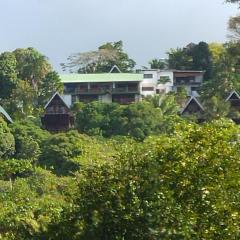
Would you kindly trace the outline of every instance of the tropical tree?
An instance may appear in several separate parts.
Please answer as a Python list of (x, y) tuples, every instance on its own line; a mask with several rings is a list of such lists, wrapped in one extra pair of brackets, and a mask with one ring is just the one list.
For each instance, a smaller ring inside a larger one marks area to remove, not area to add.
[(16, 119), (26, 119), (29, 115), (33, 115), (33, 113), (37, 111), (36, 107), (37, 105), (36, 101), (36, 97), (37, 93), (27, 81), (19, 80), (16, 86), (16, 87), (8, 98), (3, 101), (3, 105), (12, 117)]
[(191, 48), (188, 49), (189, 54), (192, 56), (193, 62), (192, 70), (198, 70), (205, 71), (204, 78), (206, 80), (210, 79), (212, 75), (212, 67), (213, 69), (212, 57), (211, 52), (207, 43), (205, 42), (199, 42), (199, 43)]
[(5, 52), (0, 55), (0, 98), (2, 99), (2, 103), (11, 114), (12, 112), (14, 119), (25, 118), (29, 115), (36, 114), (36, 116), (54, 91), (62, 92), (63, 86), (59, 76), (52, 68), (46, 57), (35, 49), (31, 48), (21, 49), (19, 48), (12, 52)]
[(16, 87), (18, 81), (17, 76), (17, 69), (16, 71), (17, 62), (14, 54), (10, 52), (7, 52), (0, 54), (0, 98), (3, 99), (8, 98), (12, 92)]
[[(231, 39), (235, 41), (239, 41), (240, 39), (240, 15), (238, 14), (239, 15), (230, 18), (228, 24), (228, 28), (230, 32), (229, 37)], [(240, 4), (240, 1), (238, 0), (226, 0), (226, 2), (233, 3), (235, 3)]]
[[(12, 191), (9, 187), (9, 182), (0, 180), (0, 214), (1, 238), (10, 240), (25, 239), (51, 239), (47, 237), (48, 233), (48, 227), (51, 222), (59, 221), (60, 215), (63, 209), (67, 204), (61, 192), (65, 190), (67, 185), (74, 188), (74, 182), (69, 179), (57, 177), (49, 172), (40, 168), (36, 168), (33, 174), (21, 178), (17, 177), (12, 183)], [(2, 174), (2, 168), (0, 171)], [(25, 162), (17, 161), (23, 163)]]
[(0, 117), (0, 159), (4, 159), (9, 157), (13, 155), (15, 150), (15, 142), (14, 137), (11, 132), (9, 127), (8, 127), (6, 122)]
[(122, 72), (131, 72), (136, 64), (133, 60), (129, 58), (128, 54), (123, 51), (123, 44), (122, 40), (117, 42), (109, 42), (102, 45), (95, 51), (80, 53), (74, 54), (68, 57), (68, 61), (70, 62), (61, 64), (63, 68), (63, 70), (70, 69), (70, 71), (76, 71), (80, 73), (96, 73), (109, 72), (114, 65), (117, 65)]
[(213, 96), (210, 98), (205, 99), (204, 104), (204, 118), (207, 120), (211, 120), (224, 118), (228, 116), (230, 112), (230, 104), (220, 97), (218, 96)]
[(176, 49), (171, 49), (167, 52), (168, 56), (168, 65), (170, 69), (187, 70), (191, 70), (192, 68), (192, 57), (188, 55), (184, 49), (178, 48)]
[(144, 100), (149, 102), (152, 103), (155, 108), (159, 108), (163, 116), (170, 115), (175, 115), (179, 113), (179, 108), (181, 107), (177, 104), (176, 97), (176, 96), (172, 94), (167, 94), (169, 95), (163, 95), (147, 96)]
[(59, 75), (56, 71), (51, 71), (46, 74), (45, 78), (41, 81), (38, 92), (38, 104), (40, 104), (42, 106), (49, 100), (52, 95), (56, 92), (62, 93), (64, 87)]
[(116, 135), (129, 136), (142, 140), (147, 136), (151, 134), (156, 134), (158, 131), (158, 125), (161, 118), (161, 111), (158, 107), (157, 110), (150, 102), (142, 101), (144, 102), (135, 103), (125, 106), (121, 106), (117, 104), (108, 104), (96, 102), (90, 103), (85, 105), (76, 116), (76, 123), (77, 129), (81, 132), (93, 135), (101, 135), (107, 137)]
[(172, 49), (167, 53), (168, 55), (168, 64), (170, 69), (189, 70), (197, 70), (206, 71), (205, 75), (204, 76), (205, 79), (209, 79), (211, 77), (212, 71), (212, 56), (207, 43), (203, 42), (199, 42), (198, 44), (191, 43), (186, 46), (186, 47), (182, 48)]
[(54, 173), (58, 175), (68, 175), (80, 168), (80, 162), (78, 162), (78, 158), (83, 152), (83, 147), (81, 139), (79, 134), (75, 131), (71, 131), (67, 133), (62, 133), (56, 134), (51, 136), (42, 143), (41, 154), (39, 159), (39, 163), (41, 166), (50, 170)]
[(163, 136), (151, 137), (141, 144), (133, 142), (121, 145), (119, 154), (114, 161), (107, 161), (100, 165), (96, 164), (82, 169), (76, 177), (77, 188), (69, 196), (68, 201), (72, 201), (69, 207), (65, 209), (60, 222), (55, 222), (51, 228), (52, 238), (91, 239), (203, 239), (238, 239), (240, 235), (238, 231), (240, 218), (239, 213), (239, 163), (239, 128), (229, 121), (220, 120), (201, 126), (194, 124), (180, 124), (172, 136)]
[(18, 74), (18, 78), (22, 80), (28, 81), (28, 82), (36, 91), (39, 89), (41, 82), (52, 69), (52, 68), (48, 61), (46, 57), (33, 48), (29, 48), (23, 49), (19, 48), (12, 52), (15, 56), (17, 61), (17, 65), (16, 69)]
[(154, 58), (156, 59), (151, 59), (153, 60), (149, 61), (150, 68), (153, 69), (165, 69), (167, 65), (166, 61), (164, 59), (160, 59)]
[(113, 131), (117, 131), (118, 128), (119, 131), (120, 126), (116, 129), (112, 126), (113, 115), (115, 114), (118, 116), (117, 112), (115, 110), (119, 108), (120, 107), (118, 104), (114, 103), (109, 104), (98, 102), (92, 102), (82, 106), (76, 116), (76, 126), (79, 131), (83, 133), (86, 133), (90, 135), (96, 135), (111, 136), (113, 133)]
[(230, 44), (226, 44), (225, 48), (226, 50), (221, 55), (218, 62), (215, 65), (213, 72), (212, 78), (207, 81), (204, 82), (201, 91), (203, 98), (207, 99), (212, 97), (213, 96), (219, 96), (222, 98), (226, 98), (226, 97), (231, 91), (236, 90), (236, 91), (240, 90), (239, 79), (240, 75), (239, 66), (240, 60), (238, 56), (236, 56), (235, 52), (238, 48), (232, 46), (236, 46), (231, 43)]
[(211, 52), (213, 64), (215, 67), (220, 61), (221, 57), (226, 53), (226, 49), (224, 45), (224, 44), (219, 43), (215, 42), (213, 42), (208, 44), (209, 50)]

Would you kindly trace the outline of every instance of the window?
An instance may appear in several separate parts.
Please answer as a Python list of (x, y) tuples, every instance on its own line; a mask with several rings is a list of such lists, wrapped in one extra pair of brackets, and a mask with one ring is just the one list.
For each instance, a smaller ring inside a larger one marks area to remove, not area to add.
[(142, 91), (154, 91), (154, 87), (142, 87)]
[(153, 78), (153, 74), (144, 74), (144, 78), (149, 79)]
[(199, 89), (199, 87), (191, 87), (191, 91), (198, 91)]

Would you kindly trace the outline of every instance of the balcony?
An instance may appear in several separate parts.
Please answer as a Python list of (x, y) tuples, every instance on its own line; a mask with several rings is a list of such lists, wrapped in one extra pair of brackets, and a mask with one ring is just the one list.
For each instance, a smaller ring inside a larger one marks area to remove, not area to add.
[(182, 85), (188, 85), (197, 86), (201, 85), (201, 82), (193, 80), (188, 81), (190, 80), (179, 80), (181, 81), (177, 80), (174, 82), (174, 84), (179, 86)]
[(197, 79), (194, 77), (176, 77), (174, 80), (174, 85), (179, 85), (177, 86), (184, 85), (190, 85), (197, 86), (201, 85), (202, 81), (198, 79)]
[(109, 90), (101, 88), (94, 88), (92, 89), (75, 89), (74, 93), (77, 94), (105, 94), (108, 90), (109, 92)]
[(112, 89), (112, 93), (114, 94), (115, 93), (138, 93), (139, 91), (138, 87), (133, 87), (128, 86), (124, 87), (117, 87)]
[(125, 86), (127, 87), (105, 88), (89, 88), (91, 89), (83, 88), (84, 89), (79, 88), (75, 89), (74, 93), (80, 95), (100, 94), (104, 94), (108, 93), (112, 94), (127, 93), (137, 93), (139, 92), (139, 88), (136, 86), (137, 87)]

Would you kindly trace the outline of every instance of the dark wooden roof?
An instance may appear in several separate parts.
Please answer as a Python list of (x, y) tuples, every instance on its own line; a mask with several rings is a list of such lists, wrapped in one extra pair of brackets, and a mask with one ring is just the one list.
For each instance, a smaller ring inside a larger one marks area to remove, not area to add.
[(228, 96), (226, 99), (226, 101), (236, 100), (240, 100), (240, 96), (239, 95), (236, 91), (232, 91)]
[(41, 119), (42, 124), (45, 129), (52, 132), (57, 132), (66, 131), (72, 127), (74, 123), (74, 119), (70, 112), (70, 109), (61, 96), (57, 93), (55, 93), (48, 102), (45, 106), (45, 111), (44, 115)]
[(191, 96), (186, 103), (182, 111), (181, 112), (182, 115), (186, 113), (192, 114), (200, 112), (204, 113), (204, 109), (200, 102), (198, 101), (196, 97)]

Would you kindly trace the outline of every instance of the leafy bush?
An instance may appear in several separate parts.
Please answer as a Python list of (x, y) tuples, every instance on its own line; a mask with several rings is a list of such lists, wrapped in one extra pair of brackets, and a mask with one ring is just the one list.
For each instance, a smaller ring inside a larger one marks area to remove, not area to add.
[(77, 157), (83, 153), (83, 147), (81, 139), (79, 134), (75, 131), (71, 131), (67, 133), (61, 133), (53, 135), (46, 139), (42, 144), (42, 152), (40, 156), (39, 163), (42, 167), (47, 167), (45, 168), (50, 169), (55, 173), (59, 175), (65, 175), (75, 171), (80, 168), (80, 164), (77, 160)]
[(201, 126), (194, 124), (183, 124), (178, 126), (174, 135), (150, 137), (143, 143), (123, 144), (119, 150), (119, 155), (114, 161), (95, 165), (84, 168), (76, 178), (78, 188), (68, 201), (73, 201), (73, 205), (63, 214), (60, 222), (54, 225), (52, 229), (58, 229), (53, 234), (55, 239), (60, 237), (74, 239), (190, 239), (238, 239), (240, 235), (238, 230), (239, 226), (240, 197), (239, 140), (240, 129), (229, 121), (221, 120)]
[(67, 186), (69, 183), (73, 189), (74, 182), (56, 176), (42, 169), (36, 169), (35, 173), (29, 177), (22, 179), (18, 178), (12, 185), (12, 190), (6, 182), (0, 180), (0, 238), (12, 240), (25, 239), (49, 239), (48, 227), (51, 223), (58, 222), (64, 207), (68, 205), (61, 193)]
[(92, 135), (101, 135), (105, 137), (118, 136), (116, 135), (126, 136), (130, 136), (135, 138), (141, 140), (150, 135), (157, 134), (165, 131), (166, 127), (166, 118), (171, 115), (172, 118), (177, 117), (176, 103), (173, 107), (173, 100), (170, 96), (167, 100), (162, 102), (161, 107), (155, 107), (152, 102), (145, 102), (145, 101), (128, 105), (126, 106), (121, 106), (117, 104), (108, 104), (96, 102), (91, 103), (84, 105), (78, 113), (76, 117), (76, 127), (80, 132)]
[(15, 144), (14, 137), (10, 131), (9, 127), (8, 127), (6, 122), (0, 117), (0, 159), (9, 157), (10, 156), (14, 154), (15, 148)]

